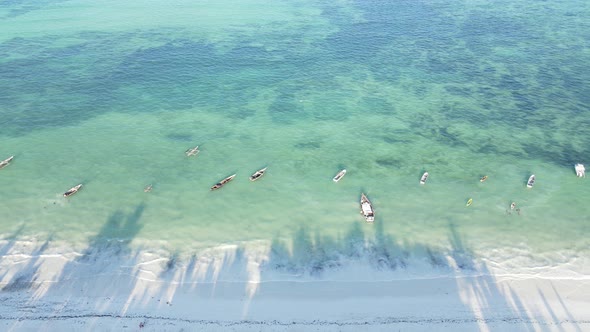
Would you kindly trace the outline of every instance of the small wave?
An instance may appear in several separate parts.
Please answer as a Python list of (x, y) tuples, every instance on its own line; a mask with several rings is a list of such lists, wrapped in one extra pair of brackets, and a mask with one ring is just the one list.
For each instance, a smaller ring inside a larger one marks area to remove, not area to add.
[(126, 274), (147, 281), (162, 281), (175, 283), (234, 282), (251, 282), (260, 283), (278, 281), (362, 281), (366, 282), (396, 280), (475, 277), (482, 276), (501, 276), (505, 278), (535, 278), (588, 280), (588, 273), (584, 273), (584, 266), (588, 266), (588, 259), (574, 251), (553, 252), (548, 254), (534, 254), (526, 247), (497, 249), (476, 253), (457, 247), (444, 247), (417, 245), (401, 245), (374, 239), (361, 241), (344, 241), (340, 243), (325, 243), (309, 241), (249, 241), (237, 244), (224, 244), (195, 252), (170, 251), (160, 246), (149, 247), (144, 242), (141, 248), (132, 248), (127, 241), (110, 241), (92, 246), (81, 252), (69, 249), (66, 244), (58, 242), (47, 244), (30, 241), (0, 241), (0, 248), (9, 248), (2, 256), (0, 270), (11, 271), (10, 276), (30, 274), (31, 269), (35, 270), (36, 281), (55, 281), (56, 276), (74, 278), (110, 273), (114, 275)]

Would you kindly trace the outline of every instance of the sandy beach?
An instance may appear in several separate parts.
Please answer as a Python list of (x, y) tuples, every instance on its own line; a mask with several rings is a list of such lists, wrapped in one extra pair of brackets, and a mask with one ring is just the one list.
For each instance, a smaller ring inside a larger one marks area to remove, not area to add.
[[(590, 165), (590, 7), (588, 1), (470, 0), (405, 1), (379, 0), (312, 1), (269, 0), (162, 1), (19, 0), (0, 2), (0, 161), (9, 159), (0, 172), (0, 331), (46, 331), (590, 331), (590, 179), (576, 176), (575, 164)], [(375, 217), (371, 224), (360, 213), (363, 193), (371, 201)], [(212, 186), (233, 173), (237, 176), (221, 189), (210, 191)], [(263, 167), (269, 170), (255, 183), (248, 178)], [(64, 197), (66, 190), (82, 183), (77, 194)], [(335, 183), (332, 178), (344, 168), (347, 175)], [(197, 145), (200, 153), (189, 156), (185, 152)], [(526, 187), (531, 174), (536, 176), (534, 186)]]
[(251, 251), (229, 246), (207, 256), (185, 260), (179, 257), (165, 259), (160, 253), (143, 251), (126, 252), (117, 244), (92, 252), (88, 251), (78, 254), (60, 255), (51, 243), (17, 242), (3, 241), (0, 268), (2, 274), (0, 297), (3, 309), (0, 315), (0, 326), (7, 331), (191, 331), (355, 331), (360, 329), (374, 331), (414, 331), (437, 330), (460, 331), (583, 331), (590, 328), (590, 283), (587, 277), (549, 278), (532, 275), (494, 275), (493, 271), (470, 270), (464, 273), (457, 267), (454, 277), (417, 278), (411, 268), (392, 271), (373, 269), (361, 258), (339, 267), (323, 271), (316, 276), (289, 274), (268, 266), (269, 257), (260, 250)]

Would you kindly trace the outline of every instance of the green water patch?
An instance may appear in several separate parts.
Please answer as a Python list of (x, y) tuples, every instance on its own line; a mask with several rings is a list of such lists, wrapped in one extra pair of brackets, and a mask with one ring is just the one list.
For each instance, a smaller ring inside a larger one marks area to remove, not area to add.
[(45, 8), (68, 1), (69, 0), (37, 0), (31, 1), (13, 0), (9, 0), (2, 3), (3, 8), (4, 7), (5, 11), (0, 11), (0, 13), (3, 13), (2, 18), (12, 18), (30, 13), (35, 11), (42, 10)]
[[(108, 32), (73, 32), (64, 36), (13, 38), (0, 43), (0, 89), (3, 154), (16, 156), (12, 164), (0, 171), (4, 205), (0, 207), (0, 233), (21, 237), (51, 234), (59, 241), (124, 241), (124, 247), (149, 243), (192, 252), (222, 244), (286, 238), (297, 241), (294, 257), (286, 257), (281, 244), (275, 244), (278, 259), (295, 268), (317, 256), (318, 269), (340, 256), (351, 257), (367, 250), (379, 252), (378, 265), (399, 267), (414, 241), (434, 265), (443, 266), (441, 251), (426, 244), (450, 243), (461, 266), (470, 269), (469, 257), (502, 247), (529, 252), (586, 248), (588, 185), (573, 174), (572, 164), (590, 156), (586, 39), (568, 20), (563, 30), (549, 31), (561, 21), (539, 8), (540, 2), (522, 2), (490, 12), (492, 31), (478, 32), (477, 22), (488, 5), (444, 2), (355, 2), (354, 16), (339, 7), (323, 12), (316, 7), (297, 3), (297, 18), (230, 27), (228, 31), (206, 37), (170, 27)], [(377, 225), (366, 225), (359, 213), (359, 193), (367, 192), (377, 211)], [(384, 245), (355, 248), (374, 226), (382, 227)], [(219, 191), (211, 192), (209, 187), (234, 172), (238, 177)], [(509, 20), (519, 31), (512, 37), (504, 30), (494, 35), (497, 25)], [(65, 190), (83, 181), (83, 191), (66, 200), (61, 196)], [(249, 174), (268, 165), (268, 173), (255, 183), (248, 180)], [(475, 244), (466, 250), (465, 240), (448, 235), (451, 226)], [(203, 151), (188, 159), (183, 152), (198, 144)], [(525, 184), (529, 174), (537, 174), (538, 182), (530, 191)], [(336, 184), (331, 178), (343, 167), (349, 172)], [(425, 170), (431, 174), (425, 186), (417, 183)], [(521, 209), (519, 214), (509, 210), (512, 200)], [(149, 194), (142, 191), (147, 184), (155, 185)], [(532, 16), (518, 15), (517, 7)]]
[(268, 109), (268, 112), (273, 122), (280, 124), (291, 124), (298, 120), (303, 120), (307, 117), (304, 105), (298, 101), (300, 100), (297, 96), (297, 91), (292, 87), (281, 86), (276, 92), (276, 96)]
[[(173, 25), (163, 24), (157, 29), (140, 21), (130, 21), (128, 31), (119, 27), (72, 25), (69, 32), (49, 29), (32, 37), (30, 33), (22, 34), (27, 37), (4, 38), (0, 48), (3, 59), (0, 63), (0, 86), (6, 93), (3, 101), (2, 122), (6, 125), (3, 135), (22, 135), (38, 128), (75, 124), (106, 112), (148, 112), (164, 109), (175, 111), (201, 107), (216, 112), (227, 112), (229, 117), (244, 119), (253, 115), (254, 110), (245, 111), (244, 105), (256, 97), (261, 90), (293, 77), (303, 77), (316, 66), (312, 59), (321, 57), (307, 55), (314, 40), (323, 36), (322, 28), (330, 29), (321, 18), (314, 21), (309, 19), (320, 14), (321, 10), (303, 3), (295, 4), (292, 12), (288, 3), (275, 7), (258, 20), (248, 21), (249, 13), (238, 13), (230, 26), (207, 25), (211, 21), (194, 19), (187, 23), (177, 16)], [(5, 18), (7, 23), (19, 24), (40, 12), (57, 15), (56, 9), (59, 5), (40, 2), (35, 6), (16, 2), (5, 4), (9, 10), (18, 11), (26, 7), (31, 11), (21, 13), (28, 18)], [(218, 12), (221, 7), (215, 5), (195, 7), (189, 4), (179, 4), (189, 11), (197, 10), (202, 13)], [(193, 30), (204, 24), (204, 31), (222, 29), (218, 36), (194, 35)], [(11, 36), (8, 29), (2, 37)], [(92, 10), (92, 6), (86, 6), (83, 10)], [(81, 8), (71, 8), (74, 14)], [(62, 10), (69, 9), (68, 2)], [(153, 6), (142, 10), (150, 11)]]

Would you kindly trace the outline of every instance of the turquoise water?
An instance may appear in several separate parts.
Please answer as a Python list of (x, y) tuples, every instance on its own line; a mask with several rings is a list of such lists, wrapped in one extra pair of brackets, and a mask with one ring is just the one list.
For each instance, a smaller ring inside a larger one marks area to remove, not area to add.
[[(13, 163), (0, 171), (0, 233), (5, 240), (38, 239), (70, 244), (73, 251), (115, 239), (132, 248), (161, 248), (187, 256), (221, 245), (271, 241), (274, 255), (284, 246), (314, 255), (319, 251), (346, 252), (351, 239), (367, 239), (393, 261), (419, 255), (423, 247), (442, 255), (460, 250), (490, 263), (517, 269), (523, 264), (561, 266), (577, 271), (584, 269), (578, 258), (590, 255), (590, 187), (587, 179), (577, 179), (572, 166), (578, 161), (590, 166), (590, 51), (590, 4), (585, 1), (552, 2), (540, 1), (324, 1), (244, 1), (103, 2), (79, 1), (11, 1), (0, 3), (0, 159), (15, 155)], [(376, 225), (366, 225), (358, 212), (361, 191), (367, 193), (376, 208)], [(236, 172), (237, 178), (219, 191), (208, 191), (217, 181)], [(268, 165), (267, 174), (258, 182), (248, 182), (248, 175)], [(60, 194), (80, 182), (84, 189), (66, 200)], [(200, 144), (202, 153), (187, 159), (184, 150)], [(330, 180), (343, 167), (349, 172), (338, 184)], [(526, 179), (533, 173), (538, 177), (534, 189), (526, 189)], [(425, 187), (417, 184), (424, 170), (431, 174)], [(516, 202), (521, 214), (508, 212), (511, 201)], [(142, 192), (147, 183), (155, 185), (151, 194)], [(469, 197), (475, 201), (471, 207), (464, 206)]]

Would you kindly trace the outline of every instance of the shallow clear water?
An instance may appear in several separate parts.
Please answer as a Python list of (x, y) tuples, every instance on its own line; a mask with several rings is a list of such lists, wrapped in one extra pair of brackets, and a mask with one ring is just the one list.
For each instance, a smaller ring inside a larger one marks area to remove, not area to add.
[[(589, 257), (590, 191), (588, 180), (576, 178), (572, 165), (578, 161), (590, 166), (589, 74), (590, 6), (587, 2), (503, 1), (491, 3), (475, 1), (285, 1), (199, 2), (179, 0), (169, 3), (65, 1), (6, 2), (0, 5), (0, 158), (15, 155), (13, 163), (0, 171), (0, 233), (4, 239), (46, 238), (82, 248), (92, 241), (120, 240), (140, 248), (160, 248), (189, 254), (224, 245), (264, 239), (273, 243), (292, 242), (313, 254), (320, 250), (345, 251), (351, 237), (374, 238), (380, 248), (401, 259), (423, 247), (444, 253), (460, 250), (508, 269), (539, 265), (562, 266), (578, 271), (584, 269), (579, 257)], [(365, 225), (358, 211), (361, 191), (367, 193), (377, 211), (376, 225)], [(220, 191), (210, 192), (209, 187), (234, 172), (238, 177)], [(78, 194), (65, 200), (60, 194), (80, 182), (85, 186)], [(251, 183), (247, 176), (268, 165), (268, 172), (261, 180)], [(198, 144), (202, 151), (197, 157), (186, 158), (183, 151)], [(343, 167), (349, 172), (338, 184), (330, 180)], [(537, 177), (535, 188), (526, 189), (525, 182), (533, 172)], [(417, 184), (424, 170), (431, 174), (425, 187)], [(521, 214), (508, 212), (511, 201), (516, 202)], [(151, 194), (142, 192), (147, 183), (155, 185)], [(471, 197), (474, 205), (464, 206)]]

